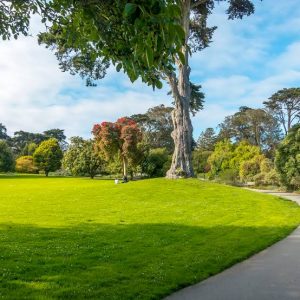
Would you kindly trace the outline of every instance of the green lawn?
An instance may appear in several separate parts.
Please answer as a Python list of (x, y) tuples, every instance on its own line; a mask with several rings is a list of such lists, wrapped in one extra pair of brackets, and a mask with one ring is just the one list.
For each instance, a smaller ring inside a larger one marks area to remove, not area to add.
[(243, 259), (282, 238), (300, 223), (300, 210), (296, 204), (274, 197), (237, 188), (199, 181), (195, 179), (171, 181), (164, 179), (147, 180), (115, 185), (112, 180), (93, 180), (78, 178), (46, 178), (30, 176), (9, 177), (0, 175), (0, 299), (159, 299), (180, 288), (204, 279)]

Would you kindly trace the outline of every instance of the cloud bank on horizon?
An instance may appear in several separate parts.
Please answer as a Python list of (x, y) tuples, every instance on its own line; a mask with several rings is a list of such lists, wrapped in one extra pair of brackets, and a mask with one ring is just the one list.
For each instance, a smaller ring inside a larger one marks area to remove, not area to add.
[[(218, 26), (211, 46), (203, 51), (194, 55), (191, 60), (192, 71), (191, 76), (194, 83), (201, 84), (206, 95), (205, 109), (193, 118), (194, 133), (195, 139), (205, 127), (216, 127), (226, 115), (233, 114), (240, 106), (261, 107), (263, 101), (281, 88), (300, 86), (300, 37), (299, 33), (300, 21), (300, 9), (298, 0), (280, 1), (276, 3), (266, 0), (262, 2), (256, 0), (256, 14), (242, 20), (229, 21), (226, 17), (224, 5), (219, 5), (210, 19), (210, 24)], [(55, 56), (48, 50), (38, 45), (35, 37), (26, 37), (15, 41), (0, 41), (0, 122), (6, 126), (10, 134), (20, 129), (35, 132), (40, 132), (52, 128), (65, 129), (67, 136), (81, 135), (88, 138), (93, 124), (106, 120), (112, 121), (119, 117), (145, 112), (150, 107), (161, 104), (171, 105), (172, 99), (167, 95), (168, 87), (165, 83), (164, 89), (155, 91), (140, 82), (131, 83), (124, 74), (116, 72), (112, 67), (105, 78), (99, 82), (97, 87), (86, 87), (84, 82), (80, 78), (60, 71)]]

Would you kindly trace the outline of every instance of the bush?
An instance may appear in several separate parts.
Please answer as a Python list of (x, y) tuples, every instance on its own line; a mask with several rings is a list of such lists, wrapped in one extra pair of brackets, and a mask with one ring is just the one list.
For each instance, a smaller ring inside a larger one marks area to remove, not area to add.
[(0, 140), (0, 172), (6, 172), (13, 171), (15, 163), (12, 151), (11, 149), (4, 140)]
[(276, 168), (280, 176), (281, 183), (290, 190), (294, 190), (299, 188), (300, 166), (300, 123), (291, 128), (288, 134), (278, 147), (276, 154), (275, 165), (276, 163)]
[(267, 185), (274, 186), (279, 186), (280, 184), (280, 179), (279, 175), (274, 168), (269, 172), (262, 172), (254, 176), (254, 181), (256, 186), (269, 186)]
[(262, 155), (257, 155), (250, 160), (244, 161), (240, 164), (239, 173), (240, 178), (243, 182), (252, 181), (254, 180), (255, 175), (259, 174), (260, 173), (260, 169), (261, 161), (264, 160), (264, 156)]
[(260, 173), (258, 174), (253, 177), (255, 184), (255, 186), (261, 186), (265, 185), (265, 179), (266, 173)]
[(38, 168), (34, 165), (33, 158), (32, 156), (20, 156), (16, 161), (16, 171), (20, 173), (29, 173), (33, 174), (38, 173)]
[(267, 173), (273, 170), (274, 168), (274, 164), (270, 159), (266, 158), (265, 158), (261, 161), (260, 166), (260, 171), (264, 173)]
[(277, 173), (275, 169), (273, 169), (265, 175), (265, 183), (266, 185), (279, 186), (280, 184), (280, 177), (278, 173)]
[(252, 180), (255, 175), (260, 172), (260, 163), (265, 157), (262, 155), (258, 146), (254, 146), (245, 141), (240, 142), (238, 145), (233, 145), (229, 140), (225, 140), (216, 144), (215, 150), (210, 156), (208, 160), (211, 167), (211, 170), (209, 174), (209, 179), (218, 178), (220, 181), (223, 178), (226, 183), (230, 182), (235, 183), (239, 181), (247, 181)]
[(149, 153), (142, 165), (143, 174), (144, 173), (151, 177), (161, 177), (165, 176), (166, 172), (168, 169), (170, 165), (169, 164), (170, 161), (167, 149), (165, 148), (158, 148), (154, 149), (150, 149)]
[(192, 159), (194, 171), (197, 175), (198, 174), (206, 173), (210, 171), (210, 166), (208, 162), (208, 161), (209, 156), (214, 152), (210, 151), (206, 151), (197, 150), (193, 151), (193, 157)]
[(224, 170), (219, 173), (218, 180), (219, 181), (223, 182), (227, 184), (237, 184), (238, 180), (238, 174), (237, 170), (233, 169), (228, 169)]
[(57, 140), (52, 138), (52, 139), (47, 140), (42, 142), (39, 146), (35, 151), (33, 155), (34, 164), (40, 169), (38, 170), (44, 171), (46, 176), (48, 176), (49, 172), (53, 172), (57, 170), (61, 167), (61, 161), (63, 157), (63, 154), (61, 149)]

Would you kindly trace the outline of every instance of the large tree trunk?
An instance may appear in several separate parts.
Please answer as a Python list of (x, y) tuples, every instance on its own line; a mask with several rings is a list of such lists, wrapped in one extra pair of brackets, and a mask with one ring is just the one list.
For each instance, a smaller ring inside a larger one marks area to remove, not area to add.
[(175, 178), (185, 177), (186, 178), (190, 177), (194, 177), (194, 174), (192, 164), (192, 153), (191, 149), (192, 139), (192, 127), (190, 118), (184, 106), (175, 109), (173, 113), (173, 118), (174, 130), (172, 134), (173, 140), (174, 138), (175, 147), (172, 159), (172, 163), (170, 168), (167, 173), (166, 177), (174, 179)]
[[(168, 178), (193, 177), (194, 175), (192, 164), (192, 132), (193, 130), (190, 117), (190, 100), (191, 92), (189, 75), (190, 77), (189, 56), (187, 46), (184, 46), (182, 52), (185, 57), (185, 65), (178, 59), (177, 66), (178, 64), (178, 80), (176, 77), (175, 73), (167, 75), (169, 83), (171, 87), (173, 97), (175, 101), (175, 108), (172, 114), (174, 129), (172, 136), (174, 140), (175, 148), (173, 155), (171, 166), (166, 176)], [(190, 0), (182, 0), (182, 24), (186, 34), (186, 45), (188, 40), (189, 34), (190, 4)]]

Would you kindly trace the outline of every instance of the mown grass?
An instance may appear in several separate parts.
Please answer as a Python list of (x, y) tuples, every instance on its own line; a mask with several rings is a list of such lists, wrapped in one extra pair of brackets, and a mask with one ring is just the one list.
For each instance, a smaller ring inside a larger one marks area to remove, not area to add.
[(112, 180), (92, 180), (81, 178), (46, 178), (34, 176), (11, 177), (7, 176), (0, 176), (0, 298), (11, 299), (160, 299), (177, 289), (204, 279), (245, 258), (284, 237), (300, 223), (300, 210), (296, 204), (274, 197), (232, 187), (194, 180), (183, 180), (171, 181), (164, 179), (146, 180), (115, 185)]

